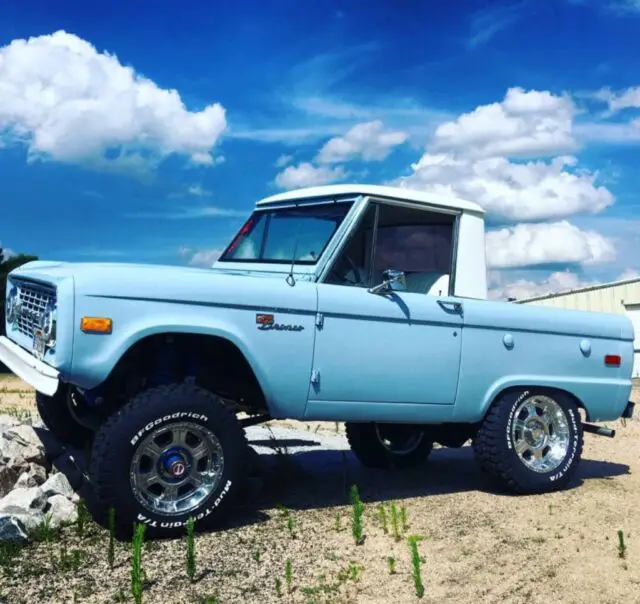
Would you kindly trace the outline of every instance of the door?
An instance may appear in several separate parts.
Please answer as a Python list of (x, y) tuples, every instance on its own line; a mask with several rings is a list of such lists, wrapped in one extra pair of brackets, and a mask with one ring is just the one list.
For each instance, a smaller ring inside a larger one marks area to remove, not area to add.
[[(314, 370), (309, 398), (312, 407), (319, 402), (363, 402), (441, 405), (453, 405), (455, 401), (460, 363), (463, 318), (461, 301), (447, 295), (448, 285), (442, 295), (438, 295), (452, 273), (454, 217), (424, 209), (380, 203), (372, 203), (337, 259), (324, 282), (318, 285), (318, 313), (313, 364)], [(395, 292), (371, 293), (369, 289), (383, 280), (383, 272), (389, 269), (400, 270), (406, 277), (404, 285), (394, 284)]]

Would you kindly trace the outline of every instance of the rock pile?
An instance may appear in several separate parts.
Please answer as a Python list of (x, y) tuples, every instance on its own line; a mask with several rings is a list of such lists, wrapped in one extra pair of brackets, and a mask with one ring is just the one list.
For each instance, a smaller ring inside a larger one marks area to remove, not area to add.
[(0, 415), (0, 541), (12, 541), (23, 542), (27, 541), (29, 532), (45, 522), (52, 528), (75, 521), (77, 517), (77, 496), (65, 475), (59, 471), (47, 459), (44, 446), (35, 427), (15, 417), (7, 415)]

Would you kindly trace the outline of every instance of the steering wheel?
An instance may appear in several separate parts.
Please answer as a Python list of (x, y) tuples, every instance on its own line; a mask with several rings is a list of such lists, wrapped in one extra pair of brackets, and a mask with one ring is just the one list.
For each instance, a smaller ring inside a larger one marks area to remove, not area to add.
[[(343, 281), (356, 286), (362, 283), (361, 275), (357, 266), (353, 260), (352, 260), (348, 254), (344, 254), (341, 259), (341, 260), (332, 270), (336, 275), (340, 277)], [(340, 274), (337, 267), (343, 262), (345, 262), (350, 270), (354, 273), (356, 280), (348, 279), (345, 274)]]

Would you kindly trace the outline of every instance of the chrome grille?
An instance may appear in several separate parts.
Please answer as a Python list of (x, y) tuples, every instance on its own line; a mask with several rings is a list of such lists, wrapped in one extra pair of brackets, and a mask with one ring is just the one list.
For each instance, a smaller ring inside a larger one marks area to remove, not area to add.
[(39, 325), (40, 319), (48, 305), (51, 304), (55, 306), (56, 302), (56, 292), (54, 287), (21, 281), (16, 281), (15, 284), (18, 288), (18, 302), (20, 309), (17, 319), (16, 326), (18, 331), (29, 338), (33, 338), (36, 327)]

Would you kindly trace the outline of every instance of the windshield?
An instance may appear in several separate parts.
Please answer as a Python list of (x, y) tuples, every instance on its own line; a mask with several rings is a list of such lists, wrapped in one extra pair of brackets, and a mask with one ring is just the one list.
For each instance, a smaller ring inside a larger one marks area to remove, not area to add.
[(353, 202), (332, 203), (268, 210), (258, 210), (253, 213), (221, 256), (219, 261), (290, 263), (295, 260), (296, 264), (315, 264), (350, 209)]

